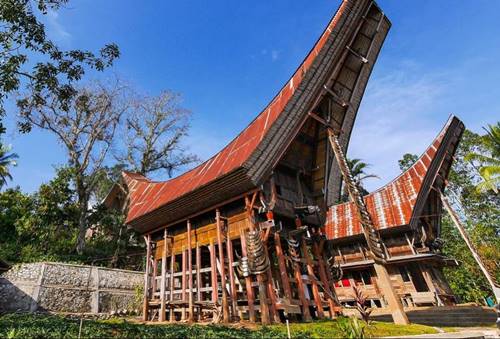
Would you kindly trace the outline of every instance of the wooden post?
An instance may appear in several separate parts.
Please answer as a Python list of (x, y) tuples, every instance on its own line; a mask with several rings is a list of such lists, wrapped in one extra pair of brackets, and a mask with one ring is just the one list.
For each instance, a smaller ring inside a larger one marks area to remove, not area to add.
[(148, 313), (149, 309), (149, 300), (150, 269), (151, 246), (151, 237), (152, 236), (149, 235), (145, 236), (146, 248), (146, 256), (145, 279), (144, 289), (143, 312), (143, 321), (148, 321), (149, 315)]
[(228, 266), (230, 282), (231, 305), (231, 310), (233, 318), (235, 318), (237, 313), (237, 294), (235, 281), (234, 276), (234, 271), (233, 262), (234, 262), (232, 242), (228, 235), (226, 241), (228, 259), (228, 263), (229, 267)]
[(324, 260), (319, 247), (318, 243), (314, 242), (313, 245), (313, 252), (316, 259), (318, 263), (320, 278), (324, 290), (324, 294), (326, 295), (328, 301), (330, 318), (334, 319), (335, 315), (335, 302), (333, 298), (333, 293), (335, 293), (330, 287), (329, 280), (327, 276), (325, 264)]
[[(266, 283), (265, 281), (267, 273), (261, 273), (256, 276), (258, 284), (259, 295), (259, 299), (261, 322), (264, 324), (271, 324), (269, 313), (269, 305), (266, 290)], [(247, 215), (247, 219), (249, 223), (249, 227), (252, 231), (256, 229), (254, 222), (254, 212), (253, 208), (255, 200), (257, 193), (255, 192), (252, 198), (252, 202), (246, 195), (245, 200)]]
[(187, 300), (186, 299), (186, 289), (187, 285), (186, 272), (186, 268), (187, 264), (186, 259), (186, 250), (184, 246), (182, 248), (182, 271), (181, 269), (182, 275), (182, 286), (181, 297), (183, 305), (182, 306), (181, 320), (183, 321), (186, 320), (186, 309), (185, 304)]
[(202, 284), (201, 275), (201, 248), (198, 242), (196, 244), (196, 276), (197, 296), (197, 301), (201, 301), (202, 300), (201, 293)]
[(188, 250), (187, 248), (188, 254), (188, 286), (189, 292), (188, 296), (189, 308), (188, 321), (191, 322), (194, 320), (194, 316), (193, 289), (192, 259), (192, 255), (191, 232), (191, 224), (190, 220), (187, 220), (187, 232)]
[(304, 284), (299, 263), (294, 262), (293, 267), (294, 265), (294, 273), (297, 285), (297, 290), (302, 307), (302, 314), (305, 321), (310, 321), (312, 320), (309, 308), (309, 303), (306, 297), (305, 296), (305, 290), (306, 286)]
[[(210, 239), (210, 248), (209, 246), (210, 254), (211, 269), (212, 287), (212, 301), (216, 306), (218, 303), (218, 298), (217, 269), (216, 265), (217, 265), (216, 255), (215, 250), (215, 246), (213, 240), (214, 239)], [(214, 317), (216, 316), (216, 312), (214, 310)]]
[[(255, 314), (255, 298), (253, 289), (252, 284), (252, 278), (249, 276), (245, 278), (245, 282), (247, 297), (248, 308), (249, 320), (250, 322), (254, 322), (256, 321)], [(240, 239), (241, 245), (242, 257), (247, 257), (246, 240), (245, 235), (243, 229), (240, 228)]]
[(166, 315), (165, 290), (167, 270), (166, 268), (167, 254), (167, 232), (165, 228), (164, 230), (164, 244), (162, 256), (161, 267), (161, 275), (160, 298), (160, 305), (161, 303), (160, 310), (159, 321), (164, 323)]
[(175, 263), (175, 256), (173, 252), (173, 246), (174, 244), (172, 242), (172, 249), (170, 265), (170, 300), (171, 304), (169, 308), (170, 310), (170, 322), (174, 322), (175, 318), (174, 313), (173, 300), (174, 302), (174, 290), (175, 286), (174, 283)]
[(309, 278), (311, 282), (314, 301), (316, 305), (316, 309), (317, 315), (319, 319), (324, 319), (324, 313), (321, 296), (320, 297), (318, 285), (314, 272), (313, 263), (310, 256), (305, 240), (303, 240), (301, 245), (303, 254), (306, 261), (306, 266)]
[(274, 235), (274, 239), (279, 268), (280, 270), (280, 274), (282, 285), (283, 285), (284, 295), (288, 302), (291, 302), (292, 298), (292, 294), (291, 289), (289, 278), (285, 261), (285, 257), (281, 245), (281, 241), (280, 234), (276, 232)]
[[(271, 301), (270, 308), (270, 313), (272, 314), (273, 320), (274, 322), (279, 323), (281, 322), (276, 306), (277, 304), (277, 297), (274, 289), (273, 282), (273, 278), (271, 269), (272, 265), (267, 271), (267, 291)], [(264, 245), (265, 253), (269, 258), (268, 248), (267, 250), (267, 244)]]
[(226, 286), (225, 263), (223, 247), (222, 242), (222, 225), (220, 217), (220, 213), (219, 209), (216, 209), (216, 215), (217, 237), (219, 258), (221, 269), (220, 271), (221, 275), (222, 300), (223, 319), (224, 323), (229, 321), (229, 309), (227, 291)]

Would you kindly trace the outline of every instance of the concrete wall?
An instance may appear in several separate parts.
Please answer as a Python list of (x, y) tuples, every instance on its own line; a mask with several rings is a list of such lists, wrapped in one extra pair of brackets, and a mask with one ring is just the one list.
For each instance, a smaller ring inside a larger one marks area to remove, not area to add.
[(0, 276), (0, 312), (27, 311), (31, 312), (44, 310), (58, 312), (89, 313), (108, 313), (113, 311), (124, 310), (132, 311), (141, 308), (139, 304), (142, 294), (137, 298), (137, 288), (142, 289), (144, 282), (144, 273), (138, 272), (89, 266), (44, 262), (17, 265)]

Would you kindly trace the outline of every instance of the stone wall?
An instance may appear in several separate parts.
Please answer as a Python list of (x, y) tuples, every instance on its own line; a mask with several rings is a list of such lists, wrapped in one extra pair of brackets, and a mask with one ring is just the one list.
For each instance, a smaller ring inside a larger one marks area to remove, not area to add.
[(15, 266), (0, 276), (0, 312), (6, 312), (23, 311), (27, 312), (42, 311), (81, 313), (109, 313), (113, 311), (126, 310), (130, 311), (140, 309), (140, 300), (143, 296), (138, 289), (142, 289), (144, 282), (144, 273), (138, 272), (89, 266), (58, 263), (43, 262), (39, 263), (21, 264)]

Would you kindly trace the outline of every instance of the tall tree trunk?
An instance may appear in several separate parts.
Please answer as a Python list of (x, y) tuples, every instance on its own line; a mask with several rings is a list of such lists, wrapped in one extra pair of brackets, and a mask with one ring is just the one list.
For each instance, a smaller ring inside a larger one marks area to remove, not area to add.
[(83, 178), (77, 176), (75, 180), (76, 182), (77, 193), (78, 201), (79, 212), (78, 229), (78, 235), (77, 239), (76, 248), (77, 253), (81, 255), (85, 248), (85, 238), (88, 227), (87, 213), (88, 207), (88, 196), (84, 185)]

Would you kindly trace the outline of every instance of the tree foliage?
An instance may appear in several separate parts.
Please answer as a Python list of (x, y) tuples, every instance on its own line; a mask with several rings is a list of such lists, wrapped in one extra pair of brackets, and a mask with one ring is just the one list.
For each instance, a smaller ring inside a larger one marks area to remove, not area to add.
[(31, 97), (19, 101), (20, 116), (28, 123), (53, 134), (63, 146), (67, 153), (68, 165), (74, 170), (73, 177), (79, 216), (79, 230), (76, 247), (78, 253), (82, 255), (85, 245), (85, 234), (90, 225), (89, 220), (90, 205), (92, 204), (92, 194), (96, 186), (96, 179), (103, 166), (106, 157), (114, 139), (116, 129), (122, 117), (128, 108), (128, 104), (123, 97), (123, 86), (117, 82), (111, 85), (96, 83), (79, 89), (76, 95), (68, 102), (61, 104), (57, 96), (49, 95), (49, 99), (42, 104)]
[[(454, 208), (459, 211), (472, 241), (477, 249), (483, 261), (490, 271), (496, 273), (496, 278), (500, 280), (500, 253), (498, 249), (500, 245), (500, 199), (492, 190), (478, 190), (477, 187), (482, 181), (476, 160), (470, 158), (469, 154), (488, 154), (489, 150), (484, 143), (484, 136), (465, 130), (454, 158), (454, 162), (449, 175), (447, 187), (445, 193), (451, 200)], [(454, 225), (451, 219), (447, 214), (443, 214), (441, 232), (441, 238), (445, 240), (443, 255), (459, 260), (459, 267), (453, 268), (445, 268), (445, 274), (450, 285), (456, 296), (463, 302), (484, 302), (484, 298), (491, 294), (490, 286), (471, 254), (465, 242)], [(415, 155), (405, 154), (399, 163), (402, 170), (410, 166), (419, 158)]]
[(145, 175), (160, 171), (166, 172), (170, 178), (174, 171), (199, 160), (196, 156), (187, 152), (181, 140), (186, 136), (190, 126), (191, 112), (180, 106), (180, 96), (170, 91), (163, 91), (160, 95), (151, 97), (145, 96), (138, 97), (131, 103), (132, 109), (126, 119), (124, 134), (125, 151), (116, 154), (119, 163), (126, 164), (129, 170)]
[[(4, 101), (11, 94), (17, 92), (29, 92), (32, 97), (38, 104), (43, 105), (48, 98), (57, 98), (63, 108), (69, 108), (72, 98), (76, 93), (74, 83), (82, 78), (87, 69), (103, 70), (110, 65), (119, 55), (118, 47), (114, 44), (105, 45), (97, 54), (88, 51), (78, 50), (63, 51), (52, 41), (47, 36), (45, 28), (40, 19), (50, 11), (56, 11), (66, 4), (69, 0), (1, 0), (0, 5), (0, 21), (1, 25), (0, 40), (0, 117), (5, 114)], [(24, 121), (21, 125), (22, 131), (29, 131), (31, 126)], [(4, 132), (4, 127), (0, 119), (0, 133)]]
[(407, 170), (408, 169), (417, 161), (419, 157), (417, 155), (409, 153), (407, 153), (403, 155), (403, 157), (398, 162), (399, 167), (402, 172)]
[(0, 140), (0, 190), (7, 182), (7, 180), (13, 180), (10, 171), (10, 167), (18, 165), (17, 164), (16, 160), (19, 156), (15, 153), (9, 153), (12, 147), (2, 144)]

